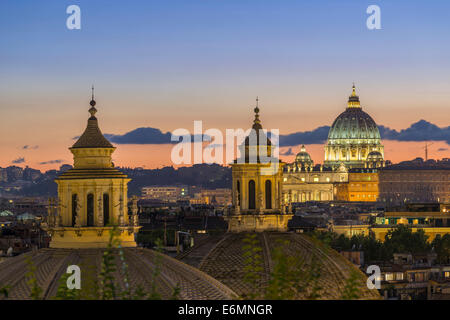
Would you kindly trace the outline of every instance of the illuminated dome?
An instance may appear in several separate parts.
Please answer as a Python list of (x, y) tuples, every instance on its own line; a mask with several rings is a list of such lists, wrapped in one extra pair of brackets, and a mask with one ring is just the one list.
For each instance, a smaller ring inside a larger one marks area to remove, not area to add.
[(376, 123), (369, 114), (363, 111), (360, 105), (359, 96), (356, 95), (355, 87), (353, 84), (352, 93), (348, 101), (348, 105), (345, 111), (338, 116), (333, 123), (329, 131), (327, 143), (325, 147), (325, 159), (324, 164), (334, 166), (344, 163), (347, 167), (367, 167), (369, 153), (372, 157), (376, 157), (375, 162), (384, 162), (384, 150), (381, 141), (379, 130)]
[(306, 152), (306, 149), (304, 145), (302, 145), (301, 150), (296, 156), (296, 158), (295, 162), (303, 164), (308, 166), (313, 164), (313, 162), (309, 154), (309, 153)]

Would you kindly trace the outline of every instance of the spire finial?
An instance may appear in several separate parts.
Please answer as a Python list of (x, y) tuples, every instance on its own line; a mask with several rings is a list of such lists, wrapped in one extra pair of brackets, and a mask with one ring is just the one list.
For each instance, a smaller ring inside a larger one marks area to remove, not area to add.
[(97, 111), (96, 107), (95, 109), (96, 101), (94, 99), (94, 85), (92, 85), (92, 97), (90, 102), (91, 108), (90, 107), (89, 111), (92, 117), (94, 117)]
[(353, 81), (352, 89), (352, 93), (350, 97), (349, 96), (348, 104), (348, 108), (361, 108), (360, 105), (359, 98), (357, 94), (356, 93), (355, 83)]
[(258, 128), (258, 129), (261, 128), (261, 123), (259, 119), (259, 110), (260, 112), (259, 105), (259, 98), (257, 95), (256, 100), (256, 107), (254, 108), (255, 116), (253, 128), (255, 129)]

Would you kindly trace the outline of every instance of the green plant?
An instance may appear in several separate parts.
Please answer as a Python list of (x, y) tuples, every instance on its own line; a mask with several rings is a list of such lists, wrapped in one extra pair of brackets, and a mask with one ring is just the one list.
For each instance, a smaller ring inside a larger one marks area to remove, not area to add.
[(355, 300), (359, 298), (359, 285), (358, 281), (360, 276), (358, 272), (354, 270), (350, 273), (349, 277), (346, 281), (346, 282), (343, 293), (342, 294), (341, 299), (346, 300)]
[(247, 299), (255, 299), (258, 297), (262, 280), (261, 272), (263, 271), (262, 250), (256, 233), (250, 233), (245, 236), (243, 242), (246, 244), (243, 246), (244, 268), (243, 267), (244, 275), (243, 281), (248, 284), (251, 289), (249, 293), (244, 297)]
[(39, 285), (36, 276), (36, 268), (30, 256), (27, 256), (26, 261), (28, 265), (28, 271), (26, 274), (27, 283), (31, 291), (30, 294), (31, 299), (35, 300), (39, 300), (43, 298), (41, 296), (43, 291), (42, 289)]

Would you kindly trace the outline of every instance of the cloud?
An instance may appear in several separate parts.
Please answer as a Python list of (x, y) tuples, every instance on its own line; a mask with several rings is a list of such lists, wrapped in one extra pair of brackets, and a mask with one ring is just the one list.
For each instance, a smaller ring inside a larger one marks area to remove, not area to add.
[(52, 160), (41, 162), (40, 163), (41, 165), (52, 164), (59, 164), (63, 162), (63, 160), (59, 160), (60, 159), (56, 160)]
[(34, 150), (39, 148), (39, 146), (37, 145), (33, 146), (27, 145), (25, 145), (21, 148), (25, 150), (29, 150), (33, 149)]
[[(398, 131), (382, 125), (379, 125), (380, 134), (382, 139), (388, 140), (405, 141), (445, 141), (450, 145), (450, 127), (445, 127), (441, 128), (425, 120), (420, 120), (409, 127)], [(172, 133), (168, 132), (163, 133), (160, 129), (148, 127), (142, 127), (131, 131), (122, 135), (110, 134), (105, 134), (105, 137), (112, 142), (118, 144), (171, 144), (178, 143), (178, 141), (171, 141)], [(330, 126), (322, 126), (313, 130), (293, 133), (279, 136), (279, 143), (280, 147), (285, 147), (296, 146), (302, 144), (324, 144), (327, 139)], [(204, 135), (204, 141), (211, 141), (210, 137)], [(269, 136), (272, 140), (277, 138), (269, 133)]]
[(446, 148), (440, 148), (436, 151), (441, 152), (447, 151), (450, 149)]
[[(409, 127), (398, 131), (382, 125), (378, 125), (381, 137), (383, 140), (407, 141), (444, 141), (448, 144), (450, 144), (450, 126), (441, 128), (425, 120), (420, 120)], [(280, 146), (293, 146), (301, 144), (322, 144), (326, 142), (328, 136), (329, 126), (323, 126), (310, 131), (293, 133), (286, 135), (280, 135)]]
[(292, 148), (289, 148), (286, 152), (282, 153), (279, 154), (282, 156), (290, 156), (295, 154), (292, 152)]
[(326, 142), (328, 134), (330, 127), (328, 126), (321, 126), (311, 131), (299, 132), (294, 133), (286, 135), (280, 135), (279, 141), (280, 147), (287, 146), (295, 146), (301, 144), (322, 144)]
[(20, 164), (25, 162), (25, 158), (24, 157), (20, 157), (12, 161), (13, 164)]
[(409, 128), (398, 131), (380, 125), (379, 128), (382, 139), (390, 140), (403, 141), (446, 141), (447, 144), (450, 144), (450, 126), (441, 128), (425, 120), (421, 120), (417, 122), (412, 124)]
[(142, 127), (131, 131), (123, 135), (105, 134), (105, 137), (109, 140), (114, 143), (121, 144), (169, 144), (173, 143), (171, 140), (171, 133), (169, 132), (164, 133), (160, 130), (155, 128), (147, 127)]
[[(182, 136), (173, 136), (179, 140), (171, 141), (172, 133), (169, 132), (163, 133), (160, 129), (148, 127), (142, 127), (133, 130), (129, 132), (122, 135), (108, 134), (103, 135), (110, 141), (117, 144), (174, 144), (180, 142)], [(193, 143), (195, 138), (202, 139), (202, 135), (192, 135), (191, 140)], [(211, 141), (211, 137), (203, 134), (203, 141)], [(182, 140), (185, 142), (187, 140)], [(78, 137), (73, 138), (77, 139)]]

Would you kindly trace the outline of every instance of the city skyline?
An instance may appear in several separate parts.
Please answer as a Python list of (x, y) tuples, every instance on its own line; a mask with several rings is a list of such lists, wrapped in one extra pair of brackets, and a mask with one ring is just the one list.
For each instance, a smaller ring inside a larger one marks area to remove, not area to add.
[[(68, 148), (84, 130), (90, 96), (89, 86), (95, 84), (100, 126), (104, 134), (122, 135), (141, 127), (157, 128), (164, 133), (180, 128), (192, 129), (194, 120), (202, 120), (205, 128), (248, 128), (251, 123), (255, 97), (260, 95), (261, 117), (264, 128), (279, 129), (282, 135), (314, 130), (322, 126), (330, 126), (338, 114), (344, 111), (352, 82), (356, 84), (363, 109), (373, 117), (377, 124), (399, 131), (423, 119), (446, 130), (450, 122), (447, 110), (450, 99), (447, 76), (450, 65), (445, 55), (450, 46), (442, 39), (450, 23), (445, 18), (447, 3), (426, 4), (418, 1), (378, 2), (382, 13), (382, 30), (367, 30), (366, 25), (368, 2), (340, 1), (338, 5), (329, 0), (316, 4), (287, 1), (283, 7), (274, 1), (181, 2), (169, 5), (156, 1), (137, 1), (127, 7), (102, 1), (78, 1), (82, 14), (81, 30), (68, 30), (65, 25), (66, 9), (70, 2), (17, 3), (10, 1), (0, 4), (0, 24), (4, 33), (4, 49), (0, 54), (4, 76), (0, 81), (0, 102), (2, 109), (0, 166), (4, 167), (15, 164), (47, 170), (72, 161)], [(115, 165), (153, 168), (171, 164), (170, 155), (171, 145), (137, 145), (121, 144), (114, 157)], [(383, 139), (387, 159), (396, 162), (424, 156), (425, 141), (401, 141)], [(429, 158), (449, 158), (449, 145), (441, 139), (429, 147)], [(305, 144), (315, 163), (323, 162), (323, 143)], [(291, 161), (304, 142), (299, 140), (297, 146), (284, 146), (279, 152), (294, 154), (281, 159)]]

